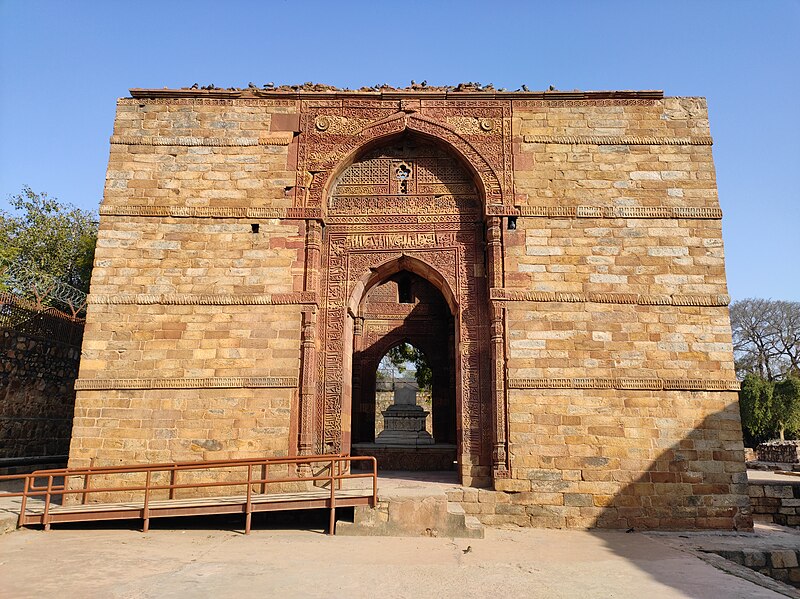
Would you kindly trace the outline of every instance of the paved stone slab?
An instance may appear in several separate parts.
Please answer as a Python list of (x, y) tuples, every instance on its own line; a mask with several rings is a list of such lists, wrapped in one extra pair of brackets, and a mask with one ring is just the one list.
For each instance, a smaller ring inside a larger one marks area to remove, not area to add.
[(24, 598), (50, 595), (122, 598), (291, 597), (427, 597), (468, 599), (488, 596), (554, 598), (593, 597), (638, 598), (716, 597), (758, 599), (782, 595), (719, 570), (691, 554), (669, 546), (662, 539), (635, 533), (535, 530), (486, 530), (486, 539), (328, 537), (313, 531), (254, 530), (250, 536), (218, 530), (155, 530), (146, 534), (130, 530), (56, 529), (49, 533), (25, 530), (0, 537), (0, 573), (6, 597)]

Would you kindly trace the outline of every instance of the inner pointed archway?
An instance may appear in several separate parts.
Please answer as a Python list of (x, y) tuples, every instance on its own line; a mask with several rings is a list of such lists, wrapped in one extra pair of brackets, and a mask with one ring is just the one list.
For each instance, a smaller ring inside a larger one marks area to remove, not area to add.
[(354, 454), (376, 455), (383, 470), (453, 470), (456, 459), (456, 439), (455, 338), (454, 319), (442, 293), (423, 277), (407, 270), (400, 270), (369, 287), (358, 307), (359, 326), (354, 331), (353, 356), (352, 450)]

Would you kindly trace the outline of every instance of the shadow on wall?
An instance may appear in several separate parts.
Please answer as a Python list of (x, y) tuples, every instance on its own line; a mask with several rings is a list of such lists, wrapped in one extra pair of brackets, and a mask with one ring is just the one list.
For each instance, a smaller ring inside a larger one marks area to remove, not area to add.
[(507, 490), (524, 492), (509, 494), (510, 506), (500, 507), (485, 523), (512, 523), (548, 528), (587, 528), (684, 530), (695, 529), (751, 530), (752, 525), (738, 404), (719, 393), (700, 391), (677, 394), (649, 391), (627, 391), (624, 397), (611, 390), (586, 394), (572, 390), (548, 395), (526, 405), (530, 413), (512, 412), (512, 447), (515, 476)]
[(5, 293), (0, 293), (0, 411), (0, 458), (16, 458), (46, 456), (62, 460), (69, 450), (75, 399), (74, 382), (77, 377), (84, 323), (82, 319), (70, 317), (53, 309), (42, 309), (18, 297)]
[(703, 529), (753, 530), (738, 404), (734, 402), (723, 410), (707, 416), (698, 427), (688, 431), (682, 439), (666, 448), (642, 475), (629, 482), (611, 498), (596, 522), (597, 527), (674, 530)]
[[(706, 575), (712, 566), (700, 562), (686, 554), (669, 549), (655, 539), (647, 540), (648, 551), (641, 551), (642, 543), (635, 533), (649, 529), (672, 530), (726, 530), (749, 536), (753, 528), (738, 408), (735, 402), (723, 410), (708, 415), (699, 426), (686, 432), (684, 437), (665, 448), (645, 472), (628, 481), (618, 492), (609, 497), (597, 515), (591, 532), (603, 541), (608, 549), (660, 582), (690, 596), (708, 583)], [(584, 470), (582, 477), (602, 477), (601, 470)], [(720, 589), (708, 588), (708, 596), (714, 596)], [(599, 528), (624, 529), (628, 532), (605, 530)], [(565, 504), (571, 501), (570, 494), (565, 493)]]
[[(749, 530), (752, 526), (738, 404), (716, 392), (694, 391), (690, 396), (646, 391), (628, 392), (623, 399), (613, 392), (592, 392), (591, 397), (572, 390), (546, 398), (550, 405), (531, 405), (534, 414), (524, 414), (528, 423), (511, 423), (522, 433), (512, 434), (516, 478), (509, 483), (530, 486), (530, 492), (512, 493), (509, 501), (525, 508), (508, 508), (509, 523), (555, 528), (659, 529), (664, 530), (708, 529)], [(497, 509), (497, 524), (504, 512)]]

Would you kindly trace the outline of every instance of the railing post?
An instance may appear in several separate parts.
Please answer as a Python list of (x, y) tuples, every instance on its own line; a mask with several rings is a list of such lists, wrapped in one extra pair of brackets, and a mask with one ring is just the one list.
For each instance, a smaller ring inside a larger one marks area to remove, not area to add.
[(177, 475), (177, 467), (173, 464), (171, 467), (169, 496), (169, 499), (175, 499), (175, 490), (174, 485), (176, 485)]
[(53, 477), (52, 475), (49, 475), (45, 499), (45, 504), (42, 522), (43, 522), (45, 532), (50, 530), (50, 506)]
[(152, 471), (148, 469), (146, 473), (145, 492), (143, 512), (143, 532), (149, 532), (149, 502), (151, 479), (151, 473)]
[(330, 536), (335, 534), (335, 504), (336, 500), (335, 493), (335, 485), (334, 464), (335, 458), (332, 458), (329, 472), (330, 480), (330, 511), (329, 532)]
[[(88, 491), (90, 488), (90, 477), (91, 475), (88, 471), (84, 476), (84, 483), (83, 487), (86, 492), (84, 492), (81, 503), (84, 505), (87, 503), (89, 494)], [(65, 486), (66, 488), (67, 478), (65, 474)]]
[(252, 478), (252, 464), (248, 464), (247, 469), (247, 489), (246, 512), (246, 519), (245, 534), (250, 534), (251, 526), (251, 519), (252, 515), (251, 510), (252, 506), (251, 502), (252, 484), (251, 482)]
[(24, 515), (26, 511), (28, 494), (29, 490), (31, 477), (26, 476), (24, 485), (22, 498), (21, 501), (20, 512), (17, 526), (21, 528), (24, 524)]
[(373, 472), (373, 491), (372, 506), (373, 508), (377, 506), (377, 489), (378, 485), (377, 470), (377, 460), (373, 455), (372, 460)]
[(261, 476), (262, 480), (261, 487), (261, 495), (266, 494), (266, 481), (267, 479), (268, 465), (266, 461), (262, 465), (262, 471)]

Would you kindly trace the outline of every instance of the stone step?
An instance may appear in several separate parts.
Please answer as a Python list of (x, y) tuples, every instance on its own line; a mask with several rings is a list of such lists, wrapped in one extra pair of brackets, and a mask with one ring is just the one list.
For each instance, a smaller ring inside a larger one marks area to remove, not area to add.
[(483, 525), (475, 518), (466, 514), (463, 507), (459, 503), (448, 501), (444, 493), (431, 496), (419, 496), (412, 495), (379, 499), (378, 505), (374, 508), (364, 506), (354, 508), (354, 522), (337, 522), (336, 534), (351, 536), (419, 536), (465, 538), (483, 538), (484, 532)]

